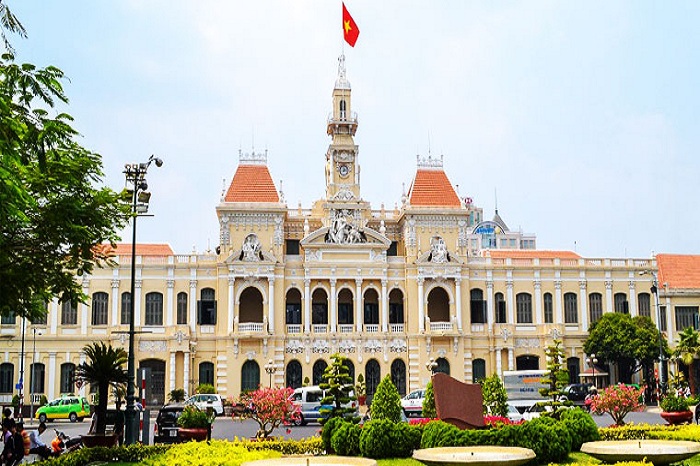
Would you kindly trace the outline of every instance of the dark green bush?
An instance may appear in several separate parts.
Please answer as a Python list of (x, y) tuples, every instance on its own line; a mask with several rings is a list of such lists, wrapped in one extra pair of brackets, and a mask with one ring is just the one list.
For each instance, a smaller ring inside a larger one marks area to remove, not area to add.
[(572, 443), (571, 447), (572, 451), (579, 451), (583, 443), (593, 441), (599, 440), (600, 436), (597, 425), (589, 413), (580, 408), (566, 409), (562, 414), (560, 420), (566, 427), (570, 434)]
[(324, 449), (328, 452), (332, 452), (332, 438), (334, 431), (342, 425), (349, 422), (344, 420), (342, 417), (332, 417), (327, 420), (324, 424), (322, 428), (321, 435), (323, 443)]
[(360, 434), (361, 430), (360, 426), (349, 422), (346, 422), (339, 425), (334, 430), (331, 439), (332, 448), (336, 454), (343, 456), (358, 456), (360, 452)]
[(527, 422), (522, 425), (522, 436), (519, 446), (532, 449), (535, 453), (537, 458), (537, 462), (541, 464), (559, 463), (565, 460), (571, 450), (571, 438), (567, 429), (563, 424), (549, 417), (539, 417)]
[(386, 419), (396, 423), (401, 421), (401, 398), (396, 387), (391, 380), (391, 375), (386, 375), (379, 384), (373, 397), (371, 405), (371, 417), (373, 420)]
[(372, 419), (364, 424), (361, 430), (360, 439), (360, 451), (363, 456), (375, 459), (390, 458), (394, 456), (395, 449), (393, 445), (394, 437), (393, 433), (394, 431), (395, 423), (387, 419)]
[(420, 448), (422, 429), (418, 426), (412, 426), (404, 422), (394, 424), (392, 435), (393, 439), (392, 443), (393, 447), (393, 452), (390, 457), (399, 458), (409, 458), (412, 454), (413, 450)]
[(421, 441), (421, 448), (430, 448), (448, 446), (457, 446), (456, 438), (460, 431), (457, 427), (442, 421), (431, 421), (424, 427), (423, 434)]

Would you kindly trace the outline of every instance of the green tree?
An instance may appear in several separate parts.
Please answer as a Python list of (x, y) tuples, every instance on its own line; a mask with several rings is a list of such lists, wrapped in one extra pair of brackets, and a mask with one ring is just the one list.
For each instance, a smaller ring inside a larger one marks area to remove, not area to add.
[(498, 374), (495, 373), (490, 376), (482, 379), (479, 382), (482, 389), (484, 408), (484, 414), (489, 414), (499, 416), (507, 417), (508, 411), (507, 401), (508, 399), (506, 390), (504, 385)]
[(115, 348), (102, 342), (94, 342), (87, 345), (82, 349), (86, 357), (86, 361), (80, 364), (76, 369), (75, 375), (77, 379), (90, 384), (98, 386), (98, 404), (95, 410), (97, 417), (96, 434), (104, 435), (106, 426), (106, 413), (110, 387), (116, 388), (128, 382), (128, 374), (124, 367), (127, 361), (127, 354), (123, 348)]
[[(13, 55), (8, 53), (0, 57), (0, 219), (0, 297), (0, 315), (14, 314), (34, 320), (45, 316), (47, 302), (58, 296), (62, 302), (83, 302), (87, 299), (74, 276), (90, 273), (96, 265), (109, 264), (110, 249), (102, 247), (102, 243), (115, 243), (119, 238), (116, 233), (129, 220), (129, 203), (123, 202), (120, 194), (99, 185), (104, 175), (100, 156), (80, 146), (76, 141), (78, 133), (71, 125), (72, 119), (69, 114), (54, 112), (56, 102), (69, 103), (60, 81), (64, 79), (63, 71), (55, 67), (39, 68), (31, 64), (17, 64)], [(0, 1), (0, 23), (3, 39), (6, 43), (5, 30), (24, 34), (24, 29), (4, 3)]]
[(692, 327), (686, 327), (683, 331), (678, 334), (678, 339), (677, 344), (673, 352), (673, 357), (677, 359), (685, 365), (688, 369), (688, 381), (690, 389), (693, 394), (697, 393), (697, 381), (696, 377), (698, 368), (698, 363), (700, 360), (700, 333)]
[[(632, 375), (638, 371), (645, 365), (652, 363), (659, 356), (659, 332), (648, 317), (637, 316), (633, 318), (623, 313), (605, 313), (601, 318), (589, 326), (589, 335), (584, 344), (584, 351), (588, 354), (595, 353), (599, 361), (615, 364), (618, 368), (620, 382), (630, 383)], [(665, 338), (662, 342), (663, 353), (668, 356), (668, 346)]]
[(390, 375), (386, 375), (379, 384), (372, 400), (371, 409), (371, 417), (373, 420), (378, 419), (387, 419), (396, 422), (400, 422), (402, 409), (401, 402), (401, 398), (396, 387), (392, 381)]
[(355, 409), (347, 405), (357, 398), (352, 395), (353, 389), (353, 380), (349, 373), (346, 361), (346, 357), (336, 353), (331, 356), (332, 363), (325, 370), (322, 377), (324, 381), (318, 386), (326, 392), (325, 397), (321, 400), (321, 404), (333, 406), (329, 409), (323, 409), (321, 410), (326, 420), (335, 417), (344, 417), (355, 412)]
[(422, 414), (421, 414), (423, 418), (437, 418), (435, 403), (434, 392), (433, 388), (432, 381), (429, 381), (427, 385), (423, 402), (422, 409)]
[(7, 50), (13, 53), (13, 49), (6, 35), (6, 31), (20, 35), (21, 37), (26, 38), (27, 34), (25, 29), (21, 23), (7, 6), (5, 1), (0, 0), (0, 36)]
[(540, 396), (551, 398), (552, 403), (557, 403), (563, 389), (568, 383), (569, 375), (567, 370), (563, 367), (565, 356), (565, 352), (561, 345), (561, 340), (554, 340), (552, 344), (546, 347), (545, 351), (545, 355), (547, 363), (547, 375), (541, 380), (548, 387), (539, 389)]

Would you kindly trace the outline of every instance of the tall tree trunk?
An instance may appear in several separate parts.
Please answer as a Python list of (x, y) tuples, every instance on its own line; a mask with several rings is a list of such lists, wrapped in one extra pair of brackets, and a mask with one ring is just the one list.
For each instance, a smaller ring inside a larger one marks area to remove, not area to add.
[(109, 395), (109, 383), (100, 383), (98, 391), (98, 405), (96, 411), (97, 416), (96, 431), (97, 435), (104, 435), (106, 430), (106, 416), (107, 406)]
[(688, 381), (691, 393), (692, 394), (697, 394), (697, 382), (696, 378), (698, 367), (698, 360), (694, 358), (689, 367)]

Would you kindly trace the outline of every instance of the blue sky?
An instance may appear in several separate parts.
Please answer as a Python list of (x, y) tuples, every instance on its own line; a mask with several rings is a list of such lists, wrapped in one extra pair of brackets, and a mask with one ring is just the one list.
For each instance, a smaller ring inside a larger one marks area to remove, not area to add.
[[(468, 196), (492, 218), (497, 190), (499, 212), (511, 229), (537, 234), (538, 248), (573, 250), (587, 257), (649, 257), (653, 252), (700, 253), (700, 202), (698, 194), (700, 123), (699, 113), (700, 3), (629, 1), (438, 2), (349, 0), (345, 3), (361, 30), (356, 48), (344, 47), (359, 127), (355, 140), (359, 146), (363, 196), (375, 209), (400, 203), (403, 183), (407, 188), (415, 172), (416, 154), (444, 156), (445, 171), (462, 196)], [(152, 217), (138, 221), (138, 241), (170, 243), (178, 254), (218, 245), (218, 224), (215, 212), (224, 182), (230, 182), (238, 162), (238, 151), (268, 150), (268, 165), (278, 188), (280, 180), (289, 208), (306, 207), (324, 195), (324, 159), (329, 140), (325, 130), (342, 42), (340, 1), (149, 1), (7, 0), (29, 32), (29, 39), (12, 38), (20, 61), (59, 66), (70, 80), (64, 84), (71, 101), (67, 110), (74, 118), (84, 146), (103, 155), (108, 184), (118, 190), (124, 186), (123, 165), (158, 155), (166, 164), (149, 172)], [(122, 235), (130, 242), (130, 227)]]

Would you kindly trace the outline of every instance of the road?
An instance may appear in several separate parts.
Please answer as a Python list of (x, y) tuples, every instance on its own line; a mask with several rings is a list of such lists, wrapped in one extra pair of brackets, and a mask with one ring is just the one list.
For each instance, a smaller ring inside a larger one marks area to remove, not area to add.
[[(257, 422), (250, 420), (238, 421), (227, 417), (220, 417), (215, 420), (212, 431), (212, 438), (219, 439), (250, 438), (254, 436), (258, 428)], [(51, 421), (47, 423), (47, 430), (43, 435), (43, 440), (49, 444), (54, 434), (53, 428), (57, 429), (72, 437), (78, 436), (86, 433), (90, 425), (89, 418), (85, 422), (71, 423), (67, 421)], [(273, 432), (274, 436), (292, 439), (300, 439), (314, 436), (319, 434), (321, 428), (319, 424), (312, 423), (305, 426), (294, 426), (278, 428)], [(664, 420), (660, 417), (658, 407), (649, 407), (646, 411), (631, 413), (625, 418), (626, 422), (654, 424), (663, 424)], [(599, 416), (594, 414), (593, 418), (599, 427), (606, 427), (612, 425), (612, 419), (608, 414)], [(154, 415), (150, 420), (149, 431), (149, 444), (152, 444)], [(28, 428), (33, 429), (37, 422), (27, 424)]]

